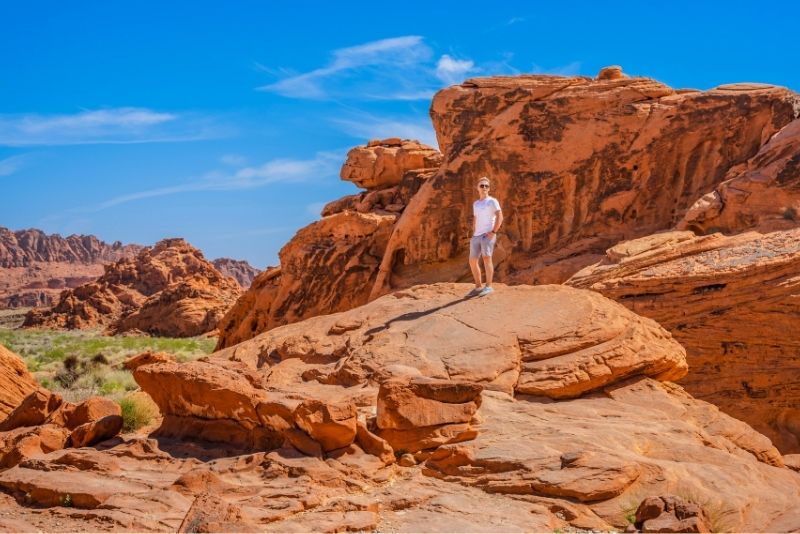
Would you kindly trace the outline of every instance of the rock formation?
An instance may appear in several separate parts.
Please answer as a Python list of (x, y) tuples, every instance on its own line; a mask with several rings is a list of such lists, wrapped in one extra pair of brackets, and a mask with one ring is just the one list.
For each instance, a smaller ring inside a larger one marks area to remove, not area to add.
[(136, 255), (143, 248), (138, 245), (123, 245), (118, 241), (111, 244), (98, 240), (95, 236), (84, 236), (74, 235), (64, 238), (56, 234), (48, 235), (36, 229), (15, 231), (0, 227), (0, 302), (0, 308), (50, 306), (62, 290), (76, 287), (95, 279), (103, 273), (103, 265)]
[(37, 387), (33, 376), (29, 373), (24, 361), (18, 356), (0, 344), (0, 421), (4, 418), (30, 393)]
[[(493, 192), (507, 214), (495, 254), (498, 279), (508, 283), (561, 283), (583, 267), (601, 259), (605, 250), (618, 242), (671, 228), (688, 217), (717, 225), (696, 201), (720, 186), (719, 198), (731, 196), (744, 181), (755, 192), (766, 179), (760, 169), (767, 167), (771, 181), (785, 183), (784, 192), (768, 216), (771, 225), (792, 219), (796, 210), (792, 187), (793, 151), (800, 97), (786, 88), (759, 84), (729, 84), (706, 91), (676, 90), (649, 78), (625, 76), (619, 68), (608, 68), (596, 80), (587, 77), (531, 76), (475, 78), (436, 93), (430, 111), (443, 157), (417, 156), (432, 167), (420, 172), (401, 165), (397, 140), (370, 143), (350, 151), (341, 176), (371, 189), (327, 204), (323, 219), (301, 230), (280, 252), (281, 267), (265, 272), (223, 321), (219, 348), (230, 346), (276, 326), (317, 315), (349, 309), (388, 292), (421, 283), (470, 279), (465, 260), (476, 178), (487, 174), (493, 181)], [(687, 220), (683, 224), (701, 227), (705, 224)]]
[[(159, 354), (144, 354), (127, 362), (140, 386), (154, 398), (164, 416), (160, 428), (149, 437), (126, 435), (84, 448), (33, 452), (0, 474), (1, 501), (14, 527), (74, 530), (287, 531), (348, 531), (621, 530), (629, 512), (631, 523), (683, 521), (701, 506), (700, 518), (713, 509), (717, 528), (728, 530), (792, 531), (800, 528), (800, 474), (789, 468), (767, 438), (668, 381), (686, 374), (684, 350), (663, 328), (596, 293), (564, 286), (502, 287), (488, 299), (464, 299), (468, 284), (437, 284), (398, 291), (351, 310), (280, 327), (195, 362), (179, 364)], [(24, 432), (46, 433), (40, 417)], [(664, 496), (688, 495), (686, 503)]]
[(367, 302), (386, 246), (398, 217), (413, 196), (442, 160), (438, 151), (415, 141), (388, 139), (381, 141), (370, 141), (367, 146), (351, 150), (341, 172), (342, 179), (356, 182), (369, 190), (340, 199), (325, 206), (322, 219), (302, 229), (279, 251), (280, 267), (268, 269), (261, 273), (220, 324), (219, 347), (229, 346), (271, 328), (317, 315), (350, 309)]
[(165, 239), (150, 248), (146, 248), (135, 257), (121, 260), (107, 267), (105, 273), (95, 281), (64, 292), (55, 306), (48, 310), (31, 310), (26, 317), (24, 327), (87, 328), (102, 326), (114, 333), (135, 330), (157, 335), (184, 337), (198, 335), (214, 330), (218, 322), (239, 295), (241, 289), (236, 281), (223, 275), (204, 259), (202, 253), (181, 239)]
[(235, 279), (243, 289), (248, 289), (251, 285), (253, 280), (261, 271), (251, 266), (246, 260), (236, 260), (228, 258), (219, 258), (212, 261), (212, 263), (217, 270), (225, 276), (231, 277)]
[(619, 244), (609, 249), (604, 260), (577, 273), (568, 283), (577, 287), (589, 288), (619, 301), (638, 314), (654, 319), (670, 331), (687, 350), (689, 364), (692, 370), (681, 382), (693, 396), (713, 403), (735, 417), (744, 420), (769, 437), (784, 452), (800, 452), (800, 387), (796, 378), (800, 372), (800, 340), (789, 333), (800, 331), (800, 281), (796, 278), (800, 264), (800, 233), (799, 229), (764, 234), (748, 232), (733, 236), (717, 234), (697, 236), (691, 232), (667, 232)]
[(699, 234), (718, 232), (737, 233), (746, 230), (757, 230), (763, 232), (791, 229), (800, 226), (800, 120), (795, 120), (773, 136), (756, 155), (745, 163), (731, 169), (727, 174), (725, 180), (696, 202), (687, 212), (677, 226), (678, 229), (689, 229)]

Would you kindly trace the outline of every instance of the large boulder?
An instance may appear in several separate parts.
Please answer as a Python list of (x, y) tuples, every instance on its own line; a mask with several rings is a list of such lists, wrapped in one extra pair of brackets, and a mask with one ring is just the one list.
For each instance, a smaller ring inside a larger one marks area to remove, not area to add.
[(234, 279), (224, 276), (195, 248), (182, 239), (164, 239), (151, 248), (144, 248), (136, 257), (123, 259), (106, 267), (105, 273), (95, 281), (62, 293), (58, 303), (50, 310), (31, 310), (25, 318), (24, 327), (87, 328), (102, 326), (114, 333), (137, 330), (157, 335), (186, 337), (198, 335), (214, 330), (222, 317), (239, 296), (241, 289)]
[(35, 380), (29, 372), (25, 363), (20, 357), (0, 344), (0, 422), (12, 412), (26, 396), (36, 389), (37, 385)]

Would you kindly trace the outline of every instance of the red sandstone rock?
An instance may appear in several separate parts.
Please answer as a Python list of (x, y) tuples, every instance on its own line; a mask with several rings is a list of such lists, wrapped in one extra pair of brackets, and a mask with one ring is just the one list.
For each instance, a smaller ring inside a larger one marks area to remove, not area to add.
[(692, 205), (678, 224), (677, 229), (689, 229), (699, 234), (714, 232), (737, 233), (746, 230), (757, 230), (763, 232), (791, 229), (800, 226), (800, 120), (795, 120), (779, 131), (750, 160), (729, 170), (724, 181)]
[(692, 532), (696, 533), (711, 532), (709, 519), (701, 506), (686, 501), (678, 496), (667, 495), (656, 497), (649, 497), (643, 500), (636, 511), (634, 524), (642, 532)]
[(438, 150), (413, 140), (386, 139), (371, 141), (364, 147), (355, 147), (348, 152), (346, 160), (341, 170), (341, 180), (351, 181), (359, 187), (367, 189), (378, 189), (398, 185), (407, 171), (424, 169), (437, 168), (443, 159)]
[(0, 344), (0, 428), (2, 428), (2, 422), (22, 401), (26, 396), (36, 389), (36, 383), (33, 377), (28, 371), (24, 361), (18, 356)]
[(800, 265), (800, 229), (764, 234), (750, 232), (728, 237), (719, 234), (696, 236), (690, 232), (668, 232), (622, 243), (611, 248), (603, 261), (576, 274), (568, 284), (592, 289), (621, 302), (634, 312), (654, 319), (670, 331), (686, 349), (691, 372), (681, 381), (690, 393), (715, 404), (728, 413), (747, 422), (767, 436), (785, 453), (800, 451), (800, 388), (793, 377), (800, 371), (800, 340), (786, 333), (800, 331), (799, 284), (796, 276)]
[(63, 401), (62, 397), (43, 388), (38, 388), (25, 397), (19, 404), (0, 424), (0, 432), (11, 430), (22, 427), (36, 426), (43, 424), (54, 411), (61, 406)]
[(26, 317), (24, 326), (42, 326), (62, 328), (86, 328), (101, 325), (116, 333), (133, 330), (168, 336), (194, 336), (213, 330), (219, 320), (239, 295), (240, 289), (235, 280), (223, 276), (205, 259), (199, 251), (181, 239), (168, 239), (160, 242), (153, 248), (146, 248), (134, 258), (124, 259), (106, 268), (105, 274), (93, 282), (63, 293), (57, 305), (50, 310), (32, 310)]
[(85, 423), (76, 427), (70, 435), (70, 443), (72, 447), (86, 447), (114, 437), (121, 431), (123, 424), (123, 418), (119, 415), (107, 415), (96, 420)]

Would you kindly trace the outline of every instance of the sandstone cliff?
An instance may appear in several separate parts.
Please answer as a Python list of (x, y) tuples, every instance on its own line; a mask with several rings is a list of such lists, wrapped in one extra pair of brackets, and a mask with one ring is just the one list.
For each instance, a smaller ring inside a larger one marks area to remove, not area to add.
[(0, 344), (0, 421), (6, 417), (22, 400), (26, 396), (36, 388), (36, 383), (34, 378), (28, 371), (24, 361), (18, 356)]
[(46, 394), (31, 412), (45, 422), (0, 433), (0, 443), (15, 452), (0, 475), (5, 517), (21, 529), (57, 523), (64, 530), (211, 531), (485, 531), (496, 528), (527, 531), (620, 530), (635, 519), (639, 525), (653, 516), (644, 503), (677, 501), (668, 494), (682, 494), (697, 516), (722, 531), (792, 531), (800, 528), (800, 474), (784, 466), (785, 460), (764, 436), (669, 382), (686, 374), (685, 350), (663, 328), (596, 293), (564, 286), (502, 287), (490, 298), (464, 299), (467, 284), (437, 284), (398, 291), (351, 310), (280, 327), (198, 361), (179, 364), (162, 355), (144, 354), (128, 361), (139, 385), (155, 399), (164, 417), (159, 429), (149, 437), (128, 435), (79, 449), (55, 439), (59, 428), (44, 411)]
[(48, 235), (36, 229), (15, 231), (0, 226), (0, 308), (48, 306), (54, 302), (62, 290), (75, 287), (93, 280), (103, 274), (103, 265), (136, 255), (143, 248), (138, 245), (123, 245), (118, 241), (111, 244), (98, 240), (95, 236), (82, 236), (74, 235), (64, 238), (56, 234)]
[(105, 273), (95, 281), (62, 293), (58, 302), (51, 310), (34, 309), (28, 313), (23, 326), (30, 327), (43, 326), (59, 328), (81, 328), (104, 327), (112, 332), (138, 330), (156, 335), (175, 336), (194, 336), (214, 330), (219, 320), (240, 294), (240, 288), (236, 281), (223, 275), (204, 259), (202, 253), (181, 239), (164, 239), (151, 248), (145, 248), (134, 258), (124, 259), (106, 267)]
[[(719, 186), (722, 196), (731, 196), (741, 182), (763, 183), (759, 169), (768, 165), (777, 183), (780, 165), (796, 165), (787, 151), (796, 136), (796, 126), (786, 127), (798, 116), (800, 97), (786, 88), (757, 84), (724, 85), (708, 91), (676, 90), (654, 80), (609, 71), (595, 79), (585, 77), (533, 76), (476, 78), (440, 91), (433, 99), (431, 115), (442, 154), (441, 165), (420, 172), (403, 167), (404, 174), (394, 169), (386, 182), (376, 179), (402, 163), (383, 152), (379, 141), (349, 152), (341, 177), (374, 189), (330, 203), (323, 211), (323, 219), (301, 230), (281, 251), (281, 269), (265, 273), (223, 321), (219, 347), (231, 346), (267, 329), (316, 315), (347, 309), (391, 291), (420, 283), (470, 279), (465, 260), (475, 180), (484, 174), (493, 178), (493, 194), (501, 201), (506, 217), (495, 254), (498, 279), (509, 283), (561, 283), (583, 267), (601, 259), (605, 250), (618, 242), (671, 228), (692, 213), (703, 211), (695, 202)], [(785, 193), (769, 216), (771, 226), (794, 218), (792, 181), (782, 186)], [(425, 156), (430, 165), (441, 159)]]

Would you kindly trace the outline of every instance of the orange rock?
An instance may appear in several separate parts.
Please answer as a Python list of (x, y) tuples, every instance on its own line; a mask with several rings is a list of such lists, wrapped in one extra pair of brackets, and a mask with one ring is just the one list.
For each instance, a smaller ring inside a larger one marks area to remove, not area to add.
[(236, 505), (229, 503), (217, 496), (206, 493), (196, 498), (183, 520), (178, 530), (179, 533), (231, 532), (260, 532), (256, 525), (249, 525), (244, 521), (242, 510)]
[(717, 232), (736, 233), (746, 230), (756, 230), (763, 232), (791, 229), (800, 226), (800, 120), (795, 120), (778, 132), (761, 148), (757, 154), (745, 163), (729, 170), (724, 181), (693, 204), (678, 224), (677, 229), (688, 229), (700, 234)]
[(390, 380), (381, 384), (377, 401), (377, 417), (376, 424), (379, 429), (407, 429), (457, 423), (469, 423), (480, 405), (480, 393), (483, 389), (482, 385), (465, 382), (453, 382), (446, 380), (433, 380), (425, 378), (416, 378), (409, 381), (398, 379)]
[(70, 435), (70, 442), (72, 447), (86, 447), (114, 437), (121, 431), (123, 424), (123, 418), (119, 415), (108, 415), (80, 425), (74, 429)]
[(438, 168), (442, 160), (442, 156), (438, 150), (413, 140), (388, 139), (381, 141), (370, 141), (366, 147), (355, 147), (348, 152), (346, 160), (341, 170), (341, 176), (342, 180), (350, 181), (365, 189), (378, 189), (398, 185), (407, 171), (434, 168)]
[(53, 451), (63, 449), (68, 442), (70, 434), (69, 430), (57, 425), (49, 424), (21, 427), (8, 431), (0, 432), (0, 469), (12, 467), (29, 458), (34, 458)]
[[(24, 361), (18, 356), (0, 344), (0, 422), (8, 416), (23, 400), (29, 394), (36, 389), (37, 385), (33, 377), (28, 371)], [(1, 422), (0, 428), (3, 428)]]
[(745, 421), (770, 438), (783, 453), (800, 452), (800, 388), (792, 376), (800, 367), (800, 340), (786, 333), (800, 331), (799, 287), (796, 275), (800, 264), (800, 229), (764, 234), (749, 232), (729, 237), (718, 234), (697, 236), (690, 232), (668, 232), (622, 243), (609, 249), (605, 260), (576, 274), (568, 283), (600, 292), (618, 301), (637, 313), (654, 319), (670, 331), (687, 350), (687, 359), (693, 371), (680, 381), (691, 394), (715, 404), (727, 413)]
[(36, 426), (43, 424), (54, 411), (61, 406), (63, 401), (62, 397), (43, 388), (38, 388), (24, 398), (14, 410), (0, 424), (0, 432), (11, 430), (22, 427)]
[(105, 274), (95, 281), (64, 292), (55, 306), (49, 310), (31, 310), (26, 317), (24, 326), (43, 326), (61, 328), (85, 328), (103, 326), (116, 333), (132, 330), (167, 336), (190, 336), (199, 335), (215, 329), (218, 322), (242, 291), (236, 281), (224, 276), (202, 257), (202, 253), (181, 239), (164, 239), (151, 248), (145, 248), (134, 258), (123, 259), (107, 267)]
[(355, 440), (357, 423), (355, 405), (348, 403), (327, 404), (317, 400), (309, 400), (301, 403), (295, 411), (294, 415), (298, 426), (317, 442), (321, 445), (323, 451), (327, 452), (348, 446)]
[(357, 432), (356, 441), (361, 448), (366, 452), (381, 459), (386, 466), (395, 462), (396, 459), (392, 448), (387, 441), (381, 438), (370, 431), (364, 423), (357, 421)]
[(636, 511), (634, 525), (643, 532), (691, 532), (698, 533), (711, 532), (710, 521), (705, 511), (702, 507), (697, 504), (688, 502), (680, 497), (673, 495), (665, 495), (665, 496), (649, 497), (643, 500)]

